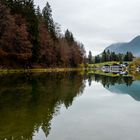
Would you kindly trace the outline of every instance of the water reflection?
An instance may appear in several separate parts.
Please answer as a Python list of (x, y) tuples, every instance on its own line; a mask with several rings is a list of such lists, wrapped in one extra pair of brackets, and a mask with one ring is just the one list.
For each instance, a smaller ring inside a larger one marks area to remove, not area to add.
[(109, 86), (112, 86), (116, 84), (116, 83), (121, 84), (126, 84), (126, 86), (131, 86), (133, 82), (133, 77), (131, 76), (120, 76), (122, 75), (118, 76), (108, 76), (96, 74), (94, 75), (95, 81), (100, 82), (101, 82), (104, 87), (108, 87), (109, 89)]
[(131, 96), (131, 97), (137, 101), (140, 101), (140, 82), (139, 80), (135, 80), (134, 82), (134, 77), (132, 76), (108, 76), (96, 74), (94, 75), (89, 75), (88, 78), (88, 80), (90, 86), (93, 79), (94, 81), (102, 83), (103, 87), (104, 87), (112, 93), (123, 94), (127, 94)]
[(51, 121), (55, 115), (59, 113), (60, 108), (62, 104), (67, 108), (72, 105), (74, 98), (82, 94), (85, 88), (86, 82), (87, 80), (90, 87), (93, 81), (102, 83), (103, 87), (112, 92), (110, 93), (128, 94), (136, 100), (140, 102), (140, 81), (134, 81), (132, 77), (117, 76), (109, 77), (111, 76), (95, 75), (81, 75), (76, 72), (68, 73), (55, 73), (47, 74), (25, 75), (8, 75), (0, 76), (1, 81), (0, 84), (0, 127), (0, 140), (32, 140), (35, 132), (42, 133), (47, 138), (50, 132), (51, 128)]
[(18, 140), (22, 139), (31, 140), (35, 131), (39, 131), (40, 126), (47, 138), (51, 128), (50, 122), (54, 115), (55, 115), (59, 112), (59, 108), (62, 103), (68, 108), (72, 104), (74, 97), (82, 93), (84, 88), (83, 77), (78, 75), (74, 73), (70, 73), (68, 74), (57, 74), (35, 75), (34, 76), (28, 75), (24, 75), (14, 76), (10, 75), (5, 77), (6, 76), (1, 76), (0, 89), (0, 126), (0, 140), (7, 139)]

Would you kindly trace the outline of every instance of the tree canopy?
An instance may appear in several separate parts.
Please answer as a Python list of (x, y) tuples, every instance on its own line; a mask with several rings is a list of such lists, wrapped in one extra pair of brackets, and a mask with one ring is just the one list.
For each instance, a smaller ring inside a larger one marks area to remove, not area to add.
[(61, 30), (59, 25), (54, 20), (52, 16), (52, 10), (50, 4), (47, 2), (44, 8), (41, 10), (39, 6), (35, 8), (33, 0), (0, 0), (0, 67), (39, 67), (76, 67), (84, 61), (85, 54), (85, 50), (82, 44), (75, 40), (73, 34), (67, 29), (64, 34), (60, 33)]

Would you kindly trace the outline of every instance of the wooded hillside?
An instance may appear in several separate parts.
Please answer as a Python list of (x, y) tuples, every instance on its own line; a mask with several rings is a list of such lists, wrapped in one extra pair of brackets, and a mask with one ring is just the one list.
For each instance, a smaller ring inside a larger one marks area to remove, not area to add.
[(77, 42), (74, 37), (72, 33), (67, 29), (63, 35), (59, 26), (56, 22), (55, 23), (52, 17), (52, 10), (48, 2), (42, 11), (39, 7), (35, 8), (33, 0), (0, 0), (0, 68), (16, 68), (21, 67), (25, 68), (40, 67), (75, 67), (79, 64), (83, 62), (85, 55), (85, 50), (82, 43)]

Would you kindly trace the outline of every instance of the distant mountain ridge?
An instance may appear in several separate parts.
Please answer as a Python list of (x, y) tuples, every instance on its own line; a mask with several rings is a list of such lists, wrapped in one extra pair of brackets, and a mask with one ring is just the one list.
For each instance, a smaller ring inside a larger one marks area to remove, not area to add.
[(114, 52), (118, 54), (119, 53), (126, 54), (126, 52), (132, 52), (134, 56), (139, 57), (140, 57), (140, 36), (135, 37), (132, 41), (125, 43), (119, 43), (113, 44), (109, 46), (105, 49), (105, 51), (110, 50), (108, 51)]

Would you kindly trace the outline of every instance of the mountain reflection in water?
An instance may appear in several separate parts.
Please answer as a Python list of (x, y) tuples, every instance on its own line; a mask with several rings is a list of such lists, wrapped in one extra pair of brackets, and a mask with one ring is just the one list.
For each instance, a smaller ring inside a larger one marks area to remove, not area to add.
[(133, 77), (125, 77), (119, 76), (113, 77), (97, 75), (81, 75), (76, 72), (70, 72), (68, 73), (53, 73), (47, 74), (25, 75), (4, 75), (0, 77), (1, 80), (0, 85), (0, 126), (0, 140), (6, 139), (11, 140), (9, 139), (18, 140), (32, 140), (35, 132), (42, 130), (46, 137), (46, 139), (49, 134), (51, 129), (51, 120), (58, 114), (62, 104), (67, 108), (72, 105), (74, 98), (83, 93), (87, 81), (89, 85), (92, 85), (92, 81), (100, 82), (107, 89), (113, 93), (128, 94), (136, 100), (140, 102), (140, 81), (133, 81)]
[[(136, 80), (135, 82), (133, 79), (133, 77), (129, 76), (115, 76), (113, 77), (101, 75), (96, 74), (98, 75), (94, 75), (94, 80), (97, 82), (101, 82), (104, 87), (112, 93), (121, 94), (127, 94), (129, 95), (137, 101), (140, 101), (140, 81)], [(89, 79), (89, 84), (91, 84), (90, 82), (92, 81), (90, 76)]]

